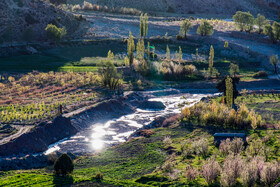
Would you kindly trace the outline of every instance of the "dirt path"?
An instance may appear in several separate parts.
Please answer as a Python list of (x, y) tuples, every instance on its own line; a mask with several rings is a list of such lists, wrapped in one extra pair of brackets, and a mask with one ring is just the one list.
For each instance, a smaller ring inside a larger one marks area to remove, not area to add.
[(14, 127), (18, 129), (18, 132), (14, 134), (2, 139), (1, 141), (0, 139), (0, 145), (4, 144), (20, 136), (25, 133), (29, 132), (30, 130), (33, 126), (34, 125), (30, 125), (18, 126), (18, 125)]

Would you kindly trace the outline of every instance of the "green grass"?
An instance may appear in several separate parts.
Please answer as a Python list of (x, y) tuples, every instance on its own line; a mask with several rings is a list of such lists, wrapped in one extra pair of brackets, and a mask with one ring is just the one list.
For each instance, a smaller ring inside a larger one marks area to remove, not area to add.
[[(71, 67), (74, 66), (95, 66), (102, 58), (107, 56), (108, 50), (112, 50), (115, 54), (121, 52), (126, 51), (125, 45), (114, 43), (110, 44), (105, 42), (103, 43), (98, 43), (94, 45), (76, 46), (75, 47), (67, 46), (59, 47), (51, 49), (40, 50), (38, 54), (3, 57), (0, 58), (0, 71), (7, 73), (10, 72), (30, 72), (34, 70), (47, 72), (48, 71), (75, 71), (79, 72), (84, 71), (94, 71), (98, 70), (94, 67), (84, 67), (85, 69), (81, 67)], [(90, 59), (91, 63), (96, 60), (96, 63), (88, 64), (87, 65), (85, 59)], [(115, 60), (119, 63), (120, 63), (120, 60)], [(100, 58), (94, 58), (96, 57), (102, 57)]]
[[(95, 155), (88, 155), (82, 156), (75, 160), (75, 169), (72, 175), (67, 177), (58, 177), (53, 175), (52, 166), (41, 169), (0, 172), (0, 186), (58, 186), (70, 184), (73, 186), (80, 184), (98, 186), (149, 186), (153, 185), (158, 186), (207, 186), (206, 182), (200, 175), (195, 181), (189, 181), (182, 175), (179, 179), (174, 181), (170, 180), (164, 171), (159, 168), (171, 155), (161, 142), (168, 134), (172, 139), (171, 146), (175, 153), (174, 168), (184, 171), (188, 163), (196, 168), (201, 168), (205, 160), (218, 150), (213, 143), (213, 135), (216, 131), (223, 132), (229, 131), (226, 129), (217, 129), (213, 130), (210, 126), (202, 128), (197, 126), (193, 126), (183, 127), (179, 126), (171, 128), (163, 128), (153, 129), (154, 133), (150, 138), (141, 138), (135, 139), (118, 146), (114, 147)], [(209, 154), (205, 157), (194, 155), (185, 160), (180, 154), (181, 143), (186, 140), (195, 141), (203, 137), (207, 139), (210, 143)], [(266, 145), (270, 147), (271, 153), (268, 160), (276, 159), (280, 159), (280, 152), (277, 143), (280, 136), (280, 131), (255, 130), (257, 131), (247, 131), (248, 136), (252, 138), (262, 138), (269, 136), (273, 133), (270, 139)], [(98, 183), (94, 177), (98, 171), (102, 172), (104, 176), (102, 183)], [(218, 154), (216, 158), (221, 164), (225, 157)]]
[(246, 105), (249, 109), (253, 109), (262, 116), (262, 117), (267, 123), (272, 124), (278, 124), (280, 121), (280, 114), (279, 116), (280, 110), (280, 97), (277, 93), (273, 96), (270, 92), (270, 94), (258, 94), (254, 95), (252, 94), (248, 95), (244, 95), (237, 98), (236, 101), (237, 104), (245, 103)]

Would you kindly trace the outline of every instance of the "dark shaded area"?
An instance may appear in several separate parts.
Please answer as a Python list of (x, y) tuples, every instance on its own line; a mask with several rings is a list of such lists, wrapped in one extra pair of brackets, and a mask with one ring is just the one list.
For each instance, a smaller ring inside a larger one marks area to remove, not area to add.
[(17, 154), (30, 153), (36, 153), (41, 152), (47, 149), (50, 144), (57, 142), (57, 141), (74, 134), (78, 131), (77, 130), (72, 124), (70, 120), (70, 119), (60, 116), (56, 118), (51, 122), (43, 122), (38, 125), (31, 130), (31, 131), (27, 133), (22, 135), (14, 140), (2, 145), (0, 145), (0, 156), (5, 156)]
[(64, 176), (58, 176), (54, 175), (53, 178), (53, 182), (54, 186), (60, 186), (69, 185), (74, 183), (74, 180), (72, 176), (68, 176), (62, 177)]

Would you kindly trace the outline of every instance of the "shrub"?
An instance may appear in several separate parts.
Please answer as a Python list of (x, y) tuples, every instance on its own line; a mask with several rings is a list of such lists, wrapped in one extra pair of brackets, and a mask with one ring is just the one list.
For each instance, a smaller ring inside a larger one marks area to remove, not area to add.
[(194, 152), (198, 155), (202, 156), (206, 156), (208, 154), (209, 148), (209, 143), (207, 139), (205, 138), (203, 138), (199, 140), (192, 143), (192, 145)]
[(52, 24), (48, 24), (46, 28), (45, 27), (45, 31), (46, 31), (49, 38), (50, 39), (56, 41), (58, 41), (62, 39), (67, 33), (66, 29), (65, 27), (61, 28), (59, 28), (56, 26)]
[(223, 166), (223, 170), (221, 175), (220, 182), (222, 186), (233, 186), (236, 184), (236, 180), (240, 175), (242, 171), (243, 167), (243, 161), (240, 156), (240, 155), (235, 156), (231, 154), (232, 155), (227, 156), (224, 162)]
[(266, 163), (261, 173), (261, 180), (264, 184), (268, 186), (272, 186), (272, 185), (276, 180), (279, 176), (280, 178), (280, 168), (279, 163), (278, 163), (275, 161), (271, 163)]
[(103, 174), (99, 171), (98, 171), (95, 176), (95, 179), (98, 181), (102, 181), (103, 179)]
[(64, 176), (73, 172), (74, 166), (72, 159), (66, 154), (62, 154), (55, 162), (54, 166), (55, 172), (58, 175), (62, 175)]
[(226, 106), (225, 104), (221, 103), (216, 103), (214, 100), (212, 103), (208, 103), (200, 102), (189, 108), (190, 112), (190, 115), (187, 119), (187, 116), (183, 116), (188, 120), (193, 120), (199, 122), (204, 125), (210, 125), (226, 127), (238, 128), (243, 128), (248, 129), (252, 128), (252, 124), (254, 123), (258, 126), (260, 126), (262, 122), (260, 116), (251, 111), (249, 111), (247, 107), (245, 105), (241, 105), (237, 112), (234, 110)]
[(170, 136), (166, 136), (163, 141), (164, 146), (167, 147), (171, 145), (172, 143), (172, 138), (171, 140)]
[(184, 173), (184, 175), (187, 179), (191, 181), (195, 180), (198, 176), (199, 174), (198, 170), (189, 165), (188, 164)]
[(257, 179), (261, 179), (261, 173), (265, 165), (265, 158), (261, 156), (255, 156), (251, 161), (252, 164), (256, 165), (257, 169)]
[(255, 78), (261, 78), (268, 77), (268, 74), (264, 71), (260, 71), (256, 73), (252, 76)]
[(239, 138), (234, 138), (231, 142), (230, 139), (223, 140), (220, 145), (219, 148), (219, 149), (223, 156), (224, 155), (231, 153), (234, 153), (232, 154), (236, 155), (242, 152), (243, 148), (243, 140)]
[(229, 138), (228, 138), (225, 140), (221, 141), (220, 145), (219, 146), (219, 150), (222, 155), (226, 155), (230, 153), (230, 150), (231, 142)]
[(185, 141), (181, 143), (180, 146), (182, 158), (185, 159), (192, 155), (194, 151), (193, 146), (192, 148), (192, 143), (189, 141)]
[(208, 21), (204, 20), (203, 20), (199, 27), (198, 26), (197, 33), (200, 34), (202, 36), (213, 35), (214, 31), (213, 27)]
[(209, 158), (211, 159), (207, 159), (206, 163), (202, 166), (202, 170), (201, 174), (207, 182), (209, 184), (210, 184), (220, 175), (221, 169), (220, 165), (219, 164), (215, 159), (216, 158)]
[(243, 140), (240, 138), (234, 138), (231, 143), (230, 148), (231, 152), (235, 154), (236, 155), (242, 152), (243, 150)]
[(240, 177), (243, 185), (246, 186), (254, 186), (254, 185), (256, 182), (258, 178), (258, 168), (256, 164), (254, 163), (256, 162), (250, 162), (248, 163), (247, 163), (243, 169), (243, 170)]
[(249, 143), (249, 146), (247, 146), (246, 153), (247, 155), (252, 156), (265, 156), (263, 157), (268, 158), (270, 151), (269, 147), (268, 147), (263, 143), (261, 139), (256, 139)]
[(110, 89), (114, 90), (119, 88), (122, 84), (122, 82), (121, 75), (117, 73), (117, 70), (113, 63), (109, 60), (101, 64), (101, 67), (99, 68), (99, 72), (101, 79), (102, 84)]

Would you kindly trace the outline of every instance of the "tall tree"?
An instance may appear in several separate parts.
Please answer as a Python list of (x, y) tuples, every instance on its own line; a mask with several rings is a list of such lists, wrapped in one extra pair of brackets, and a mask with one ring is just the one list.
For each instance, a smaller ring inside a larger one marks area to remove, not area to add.
[(230, 66), (230, 75), (234, 77), (236, 77), (236, 75), (239, 71), (239, 66), (236, 64), (231, 63)]
[(179, 63), (181, 63), (183, 59), (183, 56), (181, 46), (179, 46)]
[(214, 49), (212, 45), (211, 44), (209, 55), (209, 70), (211, 77), (213, 72), (214, 57)]
[(148, 15), (146, 12), (144, 16), (144, 22), (143, 20), (144, 26), (144, 36), (147, 37), (148, 33)]
[(277, 67), (279, 62), (278, 55), (272, 55), (270, 58), (270, 63), (274, 66), (274, 70), (275, 74), (278, 74)]
[(137, 43), (136, 50), (137, 54), (137, 58), (140, 60), (144, 58), (145, 51), (144, 40), (143, 39), (139, 39)]
[(129, 61), (130, 66), (132, 66), (134, 58), (134, 54), (135, 48), (134, 38), (131, 33), (130, 31), (129, 34), (129, 39), (127, 41), (127, 50)]
[(225, 81), (226, 85), (226, 99), (227, 105), (228, 107), (232, 107), (233, 103), (233, 82), (231, 77), (227, 77)]
[(213, 35), (214, 31), (213, 27), (207, 20), (203, 20), (197, 30), (197, 33), (201, 35), (202, 36), (208, 36)]
[[(230, 78), (232, 79), (233, 91), (233, 104), (234, 102), (234, 101), (237, 97), (239, 93), (237, 89), (237, 84), (239, 83), (240, 79), (239, 77), (232, 77), (234, 78)], [(223, 92), (223, 95), (226, 96), (226, 79), (229, 77), (227, 77), (222, 80), (216, 85), (216, 90), (217, 88), (219, 92)]]
[(147, 59), (150, 60), (151, 51), (150, 50), (150, 42), (148, 42), (147, 45)]
[(141, 39), (144, 35), (144, 18), (142, 13), (140, 16), (140, 33)]
[(255, 23), (258, 27), (258, 30), (259, 34), (262, 32), (265, 25), (269, 24), (269, 21), (265, 18), (266, 17), (260, 14), (258, 14), (256, 20), (255, 18)]
[(187, 38), (187, 34), (190, 30), (192, 27), (192, 23), (188, 20), (190, 19), (185, 19), (187, 20), (183, 20), (180, 28), (180, 34), (185, 36), (184, 37), (186, 40)]
[(166, 59), (169, 60), (170, 60), (170, 50), (168, 45), (167, 44), (166, 51)]

